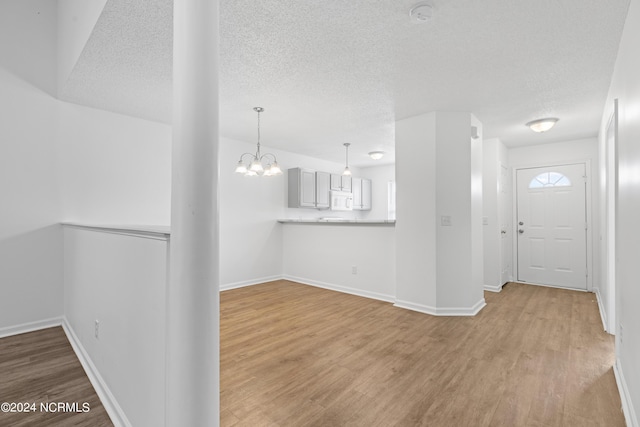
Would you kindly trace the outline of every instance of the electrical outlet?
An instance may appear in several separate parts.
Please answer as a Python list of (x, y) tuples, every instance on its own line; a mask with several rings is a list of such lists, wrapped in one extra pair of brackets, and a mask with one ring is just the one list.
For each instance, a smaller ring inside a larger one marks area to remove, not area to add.
[(357, 266), (352, 266), (352, 274), (356, 275), (358, 272)]
[(94, 334), (96, 339), (99, 339), (99, 327), (100, 323), (98, 319), (95, 320), (94, 329)]

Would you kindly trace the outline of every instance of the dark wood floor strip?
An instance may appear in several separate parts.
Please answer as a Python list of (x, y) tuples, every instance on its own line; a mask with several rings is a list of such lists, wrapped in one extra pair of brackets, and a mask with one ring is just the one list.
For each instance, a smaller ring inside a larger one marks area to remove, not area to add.
[[(19, 426), (40, 427), (63, 426), (109, 427), (113, 425), (93, 388), (61, 327), (56, 327), (0, 339), (0, 404), (6, 402), (19, 404), (34, 403), (36, 410), (28, 412), (0, 412), (0, 426)], [(58, 402), (69, 403), (70, 413), (50, 404)], [(51, 412), (46, 411), (40, 404), (44, 404)], [(85, 412), (85, 402), (89, 410)]]

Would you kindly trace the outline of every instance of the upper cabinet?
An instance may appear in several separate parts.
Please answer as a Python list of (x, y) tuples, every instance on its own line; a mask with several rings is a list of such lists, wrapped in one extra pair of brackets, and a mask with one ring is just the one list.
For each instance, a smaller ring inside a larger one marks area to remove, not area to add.
[(310, 169), (296, 168), (288, 169), (288, 206), (292, 208), (308, 208), (327, 209), (330, 205), (329, 192), (330, 178), (328, 173), (324, 172), (317, 172)]
[(321, 209), (328, 209), (330, 206), (330, 174), (327, 172), (322, 172), (316, 171), (316, 208)]
[(338, 174), (331, 174), (330, 179), (330, 189), (333, 191), (339, 191), (352, 192), (352, 176), (346, 176)]
[(353, 207), (354, 210), (371, 210), (372, 206), (372, 183), (370, 179), (354, 178), (352, 179)]
[(333, 174), (302, 168), (293, 168), (288, 170), (288, 207), (293, 208), (306, 208), (327, 209), (331, 208), (330, 197), (331, 191), (341, 191), (353, 194), (353, 210), (372, 210), (372, 180), (363, 178), (354, 178), (337, 174)]

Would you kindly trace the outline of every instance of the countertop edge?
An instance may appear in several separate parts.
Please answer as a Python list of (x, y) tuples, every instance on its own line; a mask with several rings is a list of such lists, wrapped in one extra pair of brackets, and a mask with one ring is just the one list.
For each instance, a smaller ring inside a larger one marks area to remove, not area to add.
[(391, 226), (395, 226), (396, 220), (337, 220), (298, 219), (278, 219), (276, 222), (284, 224), (296, 224), (315, 225), (313, 224), (322, 225), (372, 225)]

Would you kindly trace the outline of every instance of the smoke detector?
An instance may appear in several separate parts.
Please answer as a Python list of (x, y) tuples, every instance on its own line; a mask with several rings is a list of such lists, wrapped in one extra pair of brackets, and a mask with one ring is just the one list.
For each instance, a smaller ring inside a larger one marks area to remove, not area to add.
[(421, 2), (416, 4), (410, 9), (409, 14), (412, 22), (418, 24), (427, 22), (431, 20), (433, 15), (433, 6), (427, 2)]

